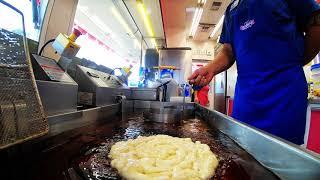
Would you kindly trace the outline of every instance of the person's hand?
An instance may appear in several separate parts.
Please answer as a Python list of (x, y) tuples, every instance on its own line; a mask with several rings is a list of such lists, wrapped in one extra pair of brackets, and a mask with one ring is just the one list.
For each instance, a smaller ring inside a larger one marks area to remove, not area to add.
[(199, 101), (197, 97), (196, 99), (195, 97), (194, 102), (199, 103)]
[(210, 68), (211, 67), (207, 65), (195, 71), (188, 79), (190, 82), (190, 84), (192, 84), (200, 86), (205, 86), (209, 84), (213, 78), (214, 74)]

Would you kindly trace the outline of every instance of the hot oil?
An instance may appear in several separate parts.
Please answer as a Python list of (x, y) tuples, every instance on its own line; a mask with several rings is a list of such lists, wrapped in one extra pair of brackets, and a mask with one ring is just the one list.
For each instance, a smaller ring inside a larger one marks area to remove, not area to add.
[(42, 140), (26, 143), (22, 146), (17, 146), (7, 151), (0, 151), (0, 156), (2, 163), (0, 166), (0, 179), (44, 179), (48, 180), (65, 179), (71, 180), (88, 179), (121, 179), (118, 175), (117, 171), (110, 166), (110, 161), (107, 157), (109, 150), (114, 143), (120, 141), (135, 138), (141, 135), (146, 136), (160, 134), (165, 134), (178, 137), (189, 137), (194, 141), (198, 140), (209, 145), (212, 151), (218, 156), (219, 164), (216, 170), (216, 175), (212, 179), (240, 180), (245, 179), (278, 179), (275, 175), (259, 164), (256, 160), (229, 138), (218, 130), (210, 128), (206, 122), (198, 119), (191, 119), (183, 121), (177, 124), (166, 124), (151, 122), (145, 122), (142, 115), (129, 115), (122, 119), (121, 116), (114, 116), (97, 123), (79, 128)]
[(159, 134), (164, 134), (177, 137), (186, 137), (190, 138), (194, 141), (199, 141), (202, 143), (208, 144), (211, 150), (218, 156), (219, 164), (215, 176), (211, 179), (235, 180), (258, 179), (280, 179), (271, 172), (266, 169), (244, 150), (240, 147), (232, 140), (224, 134), (215, 129), (209, 128), (207, 123), (198, 119), (189, 119), (176, 124), (167, 124), (151, 122), (145, 122), (141, 115), (134, 115), (129, 118), (98, 126), (94, 131), (87, 133), (93, 136), (97, 139), (81, 149), (80, 155), (72, 160), (72, 167), (85, 179), (119, 179), (117, 171), (110, 166), (110, 160), (107, 156), (112, 145), (116, 142), (135, 138), (139, 136), (147, 136)]

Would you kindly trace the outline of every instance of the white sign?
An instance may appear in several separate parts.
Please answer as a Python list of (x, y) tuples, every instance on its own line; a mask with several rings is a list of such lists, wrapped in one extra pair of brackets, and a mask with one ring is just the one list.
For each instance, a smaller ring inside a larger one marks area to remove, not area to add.
[(201, 49), (195, 49), (197, 50), (193, 50), (192, 53), (192, 59), (207, 60), (213, 60), (213, 50)]

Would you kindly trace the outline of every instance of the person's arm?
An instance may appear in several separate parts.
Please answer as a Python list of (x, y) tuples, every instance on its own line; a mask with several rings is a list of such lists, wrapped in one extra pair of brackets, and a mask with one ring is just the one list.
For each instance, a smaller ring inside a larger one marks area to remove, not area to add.
[(189, 80), (191, 84), (199, 85), (200, 86), (204, 86), (210, 83), (212, 79), (215, 75), (220, 73), (226, 70), (231, 67), (234, 63), (235, 61), (233, 53), (232, 46), (229, 44), (223, 44), (222, 50), (221, 50), (215, 58), (215, 59), (205, 66), (195, 71), (188, 79)]
[(306, 30), (305, 43), (305, 51), (304, 55), (305, 65), (307, 64), (319, 53), (320, 49), (320, 10), (314, 13), (313, 13), (310, 21), (308, 25)]
[(213, 77), (221, 72), (222, 72), (226, 70), (234, 64), (235, 60), (233, 50), (231, 45), (233, 41), (233, 37), (231, 32), (232, 28), (232, 23), (230, 23), (230, 17), (229, 13), (230, 9), (230, 5), (226, 8), (222, 30), (219, 42), (223, 44), (222, 49), (209, 64), (199, 69), (192, 74), (188, 79), (192, 85), (193, 84), (200, 86), (204, 86), (210, 83)]
[(316, 18), (319, 18), (320, 5), (314, 0), (286, 0), (286, 1), (291, 12), (294, 16), (295, 20), (300, 31), (306, 33), (305, 40), (304, 62), (302, 63), (306, 64), (310, 62), (316, 55), (319, 51), (320, 47), (319, 43), (320, 41), (320, 34), (319, 25), (316, 25)]

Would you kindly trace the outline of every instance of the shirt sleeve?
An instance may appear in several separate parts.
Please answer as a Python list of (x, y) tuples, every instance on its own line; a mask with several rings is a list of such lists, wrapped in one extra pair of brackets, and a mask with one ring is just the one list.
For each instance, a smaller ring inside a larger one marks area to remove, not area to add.
[(315, 1), (317, 0), (286, 0), (288, 3), (289, 7), (293, 13), (296, 17), (297, 22), (299, 26), (300, 27), (304, 28), (308, 24), (312, 14), (313, 13), (318, 10), (320, 10), (320, 5)]
[[(222, 26), (222, 31), (219, 41), (221, 44), (225, 44), (226, 43), (230, 44), (232, 39), (231, 36), (231, 28), (228, 21), (229, 17), (228, 19), (228, 13), (226, 12), (224, 17), (223, 28)], [(228, 9), (227, 10), (228, 12)]]

